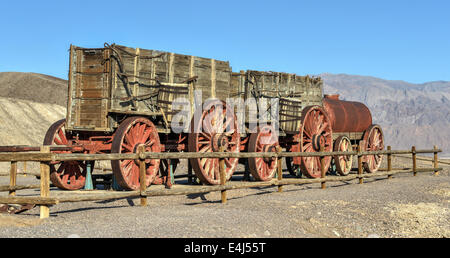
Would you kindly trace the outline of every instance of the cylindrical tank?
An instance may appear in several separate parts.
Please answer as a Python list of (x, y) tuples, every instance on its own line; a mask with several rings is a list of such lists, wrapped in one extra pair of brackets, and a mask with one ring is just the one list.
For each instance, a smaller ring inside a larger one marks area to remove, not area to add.
[(339, 100), (339, 94), (333, 95), (325, 95), (323, 100), (323, 104), (324, 108), (328, 115), (330, 119), (332, 124), (332, 128), (333, 132), (364, 132), (368, 127), (372, 125), (372, 117), (369, 109), (363, 103), (357, 102)]

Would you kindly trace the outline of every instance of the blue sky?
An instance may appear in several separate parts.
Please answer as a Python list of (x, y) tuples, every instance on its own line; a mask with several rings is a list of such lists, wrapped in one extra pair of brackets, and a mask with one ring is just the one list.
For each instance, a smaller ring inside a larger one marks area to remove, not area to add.
[(234, 71), (249, 69), (287, 72), (300, 74), (341, 73), (373, 76), (393, 80), (402, 80), (415, 83), (442, 80), (450, 81), (450, 1), (424, 0), (371, 1), (341, 0), (289, 1), (285, 0), (261, 1), (204, 1), (200, 0), (182, 1), (133, 1), (129, 0), (115, 1), (64, 1), (9, 1), (0, 1), (0, 72), (13, 71), (42, 73), (66, 79), (68, 67), (68, 50), (71, 44), (84, 47), (100, 47), (106, 42), (149, 49), (154, 49), (230, 61)]

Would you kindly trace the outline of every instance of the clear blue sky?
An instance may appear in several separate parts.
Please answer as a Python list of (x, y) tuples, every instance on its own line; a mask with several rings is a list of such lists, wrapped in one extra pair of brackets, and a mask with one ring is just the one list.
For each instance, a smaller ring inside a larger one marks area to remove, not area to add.
[(374, 76), (394, 80), (403, 80), (415, 83), (440, 80), (450, 81), (450, 1), (424, 0), (389, 0), (365, 1), (361, 0), (299, 1), (276, 0), (270, 1), (231, 0), (223, 1), (170, 1), (166, 0), (150, 1), (113, 0), (105, 1), (44, 1), (0, 1), (0, 72), (15, 71), (43, 73), (66, 79), (68, 67), (68, 51), (70, 44), (86, 47), (100, 47), (106, 42), (149, 49), (155, 49), (230, 61), (234, 71), (249, 69), (288, 72), (300, 74), (342, 73)]

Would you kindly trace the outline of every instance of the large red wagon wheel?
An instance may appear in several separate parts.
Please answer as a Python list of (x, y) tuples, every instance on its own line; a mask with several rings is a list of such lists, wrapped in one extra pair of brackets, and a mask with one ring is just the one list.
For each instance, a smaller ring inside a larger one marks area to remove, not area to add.
[[(257, 129), (259, 130), (255, 133), (251, 133), (249, 141), (248, 150), (250, 152), (277, 152), (279, 145), (278, 139), (278, 135), (275, 131), (274, 126), (267, 125)], [(267, 181), (272, 179), (277, 170), (277, 158), (249, 158), (248, 161), (250, 171), (252, 175), (256, 180), (263, 181)]]
[[(353, 156), (344, 156), (346, 155), (339, 156), (335, 155), (337, 156), (333, 156), (334, 162), (335, 163), (337, 172), (341, 175), (344, 176), (348, 175), (352, 168)], [(343, 152), (353, 151), (352, 145), (350, 139), (346, 136), (340, 136), (335, 140), (334, 145), (334, 151)]]
[[(139, 146), (144, 145), (146, 152), (161, 152), (161, 145), (157, 129), (149, 119), (142, 117), (130, 117), (123, 121), (115, 132), (113, 139), (111, 150), (112, 153), (136, 153)], [(139, 162), (134, 160), (113, 160), (111, 162), (113, 173), (119, 185), (126, 190), (134, 190), (140, 188), (139, 171)], [(149, 186), (153, 181), (159, 170), (160, 164), (160, 159), (150, 159), (145, 160), (146, 166), (146, 185)]]
[[(364, 146), (364, 151), (379, 151), (384, 149), (384, 138), (382, 130), (379, 125), (371, 125), (364, 133), (363, 140), (365, 145)], [(372, 173), (377, 171), (381, 165), (382, 159), (382, 155), (377, 154), (375, 155), (368, 155), (364, 157), (363, 164), (364, 168), (368, 173)]]
[[(50, 165), (50, 179), (52, 184), (63, 190), (77, 190), (83, 188), (85, 184), (86, 178), (87, 161), (63, 161), (61, 162), (52, 162)], [(66, 120), (62, 119), (54, 123), (48, 130), (44, 138), (43, 145), (69, 145), (69, 140), (74, 138), (70, 132), (66, 132), (65, 127)], [(71, 151), (56, 151), (53, 153), (71, 153)], [(91, 169), (93, 169), (94, 163), (93, 161)]]
[[(200, 153), (213, 152), (219, 152), (222, 147), (225, 152), (239, 153), (240, 149), (240, 135), (238, 129), (236, 116), (233, 111), (223, 101), (217, 100), (211, 100), (205, 104), (203, 110), (199, 109), (192, 119), (191, 126), (191, 131), (188, 137), (188, 148), (189, 152), (196, 152)], [(197, 177), (202, 183), (215, 185), (220, 183), (219, 158), (196, 158), (190, 159), (190, 163)], [(238, 158), (225, 158), (225, 167), (226, 179), (229, 180), (237, 167), (238, 162)]]
[[(304, 109), (302, 113), (302, 122), (299, 137), (300, 135), (300, 152), (319, 152), (322, 146), (325, 152), (331, 152), (333, 147), (331, 121), (323, 108), (319, 106), (311, 106)], [(312, 178), (317, 178), (321, 176), (321, 164), (320, 157), (301, 157), (301, 161), (300, 165), (302, 173), (306, 176)], [(324, 158), (325, 160), (325, 171), (327, 171), (331, 162), (331, 156), (328, 156)]]

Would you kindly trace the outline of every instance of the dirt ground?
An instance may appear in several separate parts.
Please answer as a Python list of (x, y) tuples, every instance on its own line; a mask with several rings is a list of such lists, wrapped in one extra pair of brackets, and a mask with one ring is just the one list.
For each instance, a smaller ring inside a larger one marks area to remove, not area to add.
[[(395, 175), (390, 180), (385, 177), (366, 179), (362, 185), (356, 180), (341, 182), (327, 183), (327, 189), (321, 189), (319, 184), (284, 186), (283, 193), (278, 193), (276, 187), (263, 187), (228, 191), (228, 204), (220, 204), (220, 193), (216, 193), (162, 197), (149, 197), (147, 207), (139, 207), (139, 199), (70, 203), (62, 203), (50, 208), (50, 219), (39, 220), (39, 207), (14, 215), (0, 214), (0, 237), (12, 238), (33, 237), (39, 238), (54, 237), (62, 238), (69, 237), (129, 237), (188, 238), (192, 237), (233, 238), (317, 238), (450, 238), (450, 166), (441, 166), (445, 169), (435, 176), (432, 172), (420, 173), (416, 176), (409, 173)], [(411, 160), (400, 158), (394, 158), (394, 167), (411, 166)], [(19, 176), (18, 184), (40, 183), (32, 176)], [(37, 194), (39, 190), (20, 190), (17, 195)], [(0, 185), (9, 184), (9, 177), (0, 177)], [(419, 162), (419, 167), (431, 167), (431, 162)], [(185, 166), (177, 168), (176, 174), (185, 174)], [(241, 180), (242, 176), (233, 176), (236, 181)], [(176, 183), (185, 183), (185, 179), (179, 179)]]

